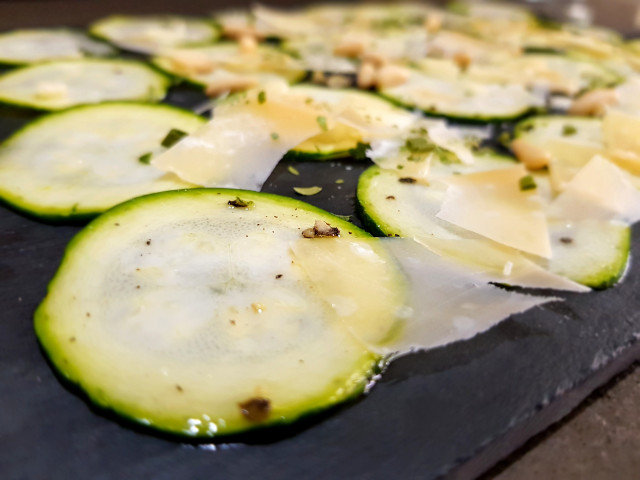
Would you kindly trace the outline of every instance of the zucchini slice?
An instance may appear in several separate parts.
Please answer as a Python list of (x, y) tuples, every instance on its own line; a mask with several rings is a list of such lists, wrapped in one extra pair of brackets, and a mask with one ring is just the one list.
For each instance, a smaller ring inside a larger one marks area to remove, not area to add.
[[(444, 242), (455, 242), (461, 240), (471, 240), (482, 242), (478, 246), (491, 253), (493, 242), (442, 220), (436, 217), (445, 196), (446, 187), (438, 182), (428, 185), (403, 181), (402, 173), (373, 166), (363, 173), (358, 183), (357, 196), (361, 215), (369, 230), (380, 234), (422, 239), (439, 246)], [(549, 228), (551, 238), (552, 260), (546, 260), (532, 256), (527, 258), (552, 272), (592, 288), (604, 288), (613, 284), (625, 270), (629, 253), (629, 227), (617, 222), (584, 222), (571, 225), (550, 223)], [(495, 160), (488, 162), (476, 161), (476, 165), (468, 166), (468, 172), (481, 169), (486, 170), (496, 168)], [(536, 182), (543, 187), (545, 179), (536, 177)], [(440, 166), (442, 174), (447, 168), (452, 173), (451, 166)], [(473, 262), (485, 261), (479, 258), (469, 258)]]
[(244, 51), (239, 44), (232, 42), (224, 42), (213, 45), (185, 48), (172, 49), (153, 57), (152, 62), (163, 71), (181, 78), (197, 86), (209, 88), (216, 88), (234, 91), (247, 89), (269, 80), (285, 78), (290, 84), (299, 81), (307, 74), (295, 59), (280, 49), (267, 45), (257, 45), (255, 50)]
[(27, 29), (10, 31), (0, 34), (0, 64), (11, 65), (21, 65), (46, 61), (78, 59), (86, 56), (95, 57), (102, 57), (114, 55), (117, 51), (108, 44), (91, 38), (81, 32), (68, 29)]
[(82, 60), (61, 61), (38, 64), (17, 69), (0, 76), (0, 102), (14, 105), (42, 110), (59, 110), (82, 104), (97, 103), (108, 101), (142, 101), (153, 102), (160, 101), (165, 95), (170, 83), (167, 77), (144, 63), (126, 60), (86, 59)]
[[(371, 93), (352, 89), (333, 89), (309, 85), (300, 84), (292, 87), (292, 93), (301, 94), (317, 103), (327, 105), (330, 110), (349, 104), (361, 115), (369, 118), (372, 125), (385, 125), (390, 129), (402, 129), (416, 120), (414, 115)], [(344, 125), (340, 125), (307, 140), (288, 153), (286, 157), (301, 160), (326, 160), (350, 157), (362, 160), (364, 156), (363, 152), (358, 150), (363, 141), (362, 134), (358, 129)]]
[(89, 30), (92, 35), (105, 40), (121, 48), (140, 53), (154, 53), (166, 48), (190, 46), (215, 42), (220, 36), (219, 30), (212, 22), (205, 19), (195, 18), (173, 15), (132, 16), (114, 15), (99, 20), (92, 24)]
[[(289, 423), (306, 414), (322, 410), (360, 394), (382, 359), (365, 347), (336, 315), (328, 302), (294, 261), (290, 245), (304, 238), (300, 233), (320, 220), (339, 230), (339, 235), (350, 238), (369, 237), (366, 232), (326, 212), (299, 201), (270, 194), (224, 189), (196, 189), (155, 194), (128, 201), (100, 216), (74, 238), (35, 316), (35, 329), (41, 343), (56, 369), (68, 380), (78, 385), (95, 404), (143, 425), (184, 436), (203, 437), (235, 433), (261, 426)], [(392, 290), (397, 289), (399, 270), (392, 262), (380, 261), (374, 274)], [(371, 297), (373, 304), (387, 312), (390, 305)], [(345, 272), (356, 261), (346, 257)], [(395, 325), (395, 319), (386, 319), (389, 329)]]
[(20, 210), (38, 217), (51, 220), (81, 218), (95, 215), (127, 199), (152, 192), (192, 187), (193, 186), (148, 164), (150, 156), (165, 150), (160, 143), (170, 130), (175, 129), (191, 133), (205, 122), (204, 118), (172, 106), (125, 103), (107, 103), (102, 105), (78, 107), (42, 117), (15, 133), (3, 143), (0, 149), (0, 198)]
[(527, 90), (520, 85), (504, 85), (483, 83), (462, 79), (457, 80), (451, 79), (447, 80), (425, 74), (417, 70), (413, 70), (407, 82), (398, 86), (379, 89), (380, 94), (402, 106), (420, 109), (427, 115), (444, 117), (456, 120), (479, 122), (496, 122), (516, 119), (532, 111), (543, 107), (543, 99)]

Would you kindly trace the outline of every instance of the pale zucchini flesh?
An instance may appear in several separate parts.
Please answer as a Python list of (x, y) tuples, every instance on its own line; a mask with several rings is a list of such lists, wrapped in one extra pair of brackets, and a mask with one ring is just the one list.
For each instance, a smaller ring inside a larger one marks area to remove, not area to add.
[(0, 103), (42, 110), (59, 110), (82, 104), (98, 103), (108, 101), (137, 101), (156, 102), (163, 99), (169, 86), (169, 79), (163, 74), (143, 63), (129, 60), (86, 59), (82, 60), (47, 62), (17, 69), (0, 76)]
[(114, 15), (99, 20), (89, 27), (91, 34), (95, 36), (106, 40), (121, 48), (141, 53), (154, 53), (166, 48), (190, 46), (215, 42), (219, 37), (219, 31), (212, 22), (204, 19), (172, 15), (129, 16), (125, 15)]
[(287, 53), (273, 46), (261, 44), (256, 47), (255, 51), (243, 53), (239, 44), (232, 42), (222, 42), (216, 44), (172, 49), (152, 57), (152, 63), (162, 70), (170, 74), (186, 80), (195, 85), (203, 87), (214, 86), (218, 84), (229, 85), (229, 90), (235, 91), (240, 90), (239, 86), (244, 85), (248, 88), (272, 80), (284, 79), (291, 83), (299, 82), (306, 74), (296, 60)]
[(10, 31), (0, 34), (0, 64), (11, 65), (21, 65), (47, 61), (76, 59), (86, 57), (98, 57), (111, 56), (116, 53), (115, 49), (106, 43), (91, 38), (81, 32), (68, 29), (26, 29)]
[[(362, 392), (381, 359), (350, 333), (294, 261), (290, 251), (291, 242), (304, 241), (301, 232), (319, 220), (338, 228), (341, 236), (352, 238), (367, 237), (367, 233), (340, 219), (300, 201), (274, 195), (226, 189), (196, 189), (143, 196), (120, 205), (96, 219), (71, 242), (46, 297), (35, 314), (35, 327), (39, 340), (61, 375), (81, 388), (94, 403), (141, 424), (179, 435), (203, 437), (235, 433), (261, 426), (289, 423), (304, 415), (335, 405)], [(387, 262), (379, 262), (375, 274), (392, 290), (398, 287), (396, 266)], [(375, 310), (377, 299), (372, 298), (370, 307)]]
[(147, 154), (155, 155), (165, 150), (160, 143), (172, 128), (188, 132), (194, 131), (205, 122), (204, 118), (172, 106), (126, 103), (107, 103), (102, 105), (84, 106), (47, 115), (29, 124), (6, 140), (0, 150), (0, 198), (14, 207), (31, 215), (50, 220), (82, 218), (93, 216), (121, 202), (137, 196), (158, 191), (188, 188), (192, 185), (157, 169), (139, 158)]

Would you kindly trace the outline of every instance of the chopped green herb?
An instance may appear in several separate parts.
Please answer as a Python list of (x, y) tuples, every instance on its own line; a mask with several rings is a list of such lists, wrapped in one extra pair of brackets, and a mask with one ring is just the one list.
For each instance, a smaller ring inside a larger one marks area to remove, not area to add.
[(311, 97), (309, 97), (305, 99), (305, 104), (309, 104), (313, 103), (313, 98)]
[(327, 131), (328, 129), (328, 127), (326, 117), (322, 116), (318, 116), (316, 119), (317, 122), (320, 127), (323, 131)]
[(344, 183), (344, 179), (338, 178), (340, 179), (336, 179), (335, 182), (337, 184), (342, 184)]
[(317, 186), (314, 186), (310, 187), (293, 187), (294, 191), (299, 194), (305, 196), (310, 196), (315, 195), (322, 191), (322, 187)]
[(402, 170), (404, 167), (404, 165), (398, 164), (396, 168), (399, 170)]
[(410, 152), (417, 153), (429, 152), (435, 148), (435, 145), (429, 140), (423, 137), (414, 137), (412, 138), (408, 138), (405, 143), (405, 146)]
[(520, 189), (521, 191), (525, 191), (534, 189), (538, 188), (532, 175), (528, 175), (523, 177), (519, 180)]
[(511, 137), (510, 133), (505, 131), (506, 132), (502, 132), (498, 137), (498, 142), (503, 145), (508, 145), (511, 141)]
[(259, 104), (262, 104), (266, 102), (266, 92), (263, 90), (261, 90), (258, 94), (257, 99)]
[(354, 158), (356, 160), (365, 160), (367, 157), (367, 152), (369, 145), (365, 143), (358, 142), (356, 147), (349, 149), (348, 153), (350, 157)]
[(141, 163), (149, 165), (152, 157), (152, 153), (150, 152), (148, 152), (138, 157), (138, 161)]
[(407, 183), (412, 184), (417, 182), (418, 181), (414, 178), (410, 177), (403, 177), (399, 179), (400, 184), (401, 183)]
[(166, 148), (170, 148), (178, 142), (184, 137), (188, 135), (187, 133), (181, 130), (177, 129), (171, 129), (164, 138), (161, 142), (161, 145)]
[(562, 131), (562, 135), (565, 136), (569, 136), (573, 135), (577, 133), (577, 130), (575, 126), (568, 124), (567, 124), (563, 126)]
[(235, 208), (251, 208), (255, 205), (253, 201), (245, 201), (238, 197), (237, 196), (235, 200), (231, 200), (227, 202), (229, 206), (231, 206)]
[(274, 132), (270, 135), (272, 139), (273, 140), (275, 141), (279, 139), (279, 134), (275, 132)]
[(290, 173), (297, 176), (299, 175), (299, 171), (294, 167), (292, 166), (288, 166), (287, 168), (289, 173)]

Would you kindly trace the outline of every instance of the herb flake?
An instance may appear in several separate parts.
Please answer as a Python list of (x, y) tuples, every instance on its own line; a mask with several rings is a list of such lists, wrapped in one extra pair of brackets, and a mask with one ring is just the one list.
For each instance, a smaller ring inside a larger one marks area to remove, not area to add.
[(164, 138), (161, 142), (161, 145), (166, 148), (169, 148), (173, 146), (183, 138), (189, 134), (181, 130), (177, 129), (171, 129)]
[(152, 157), (152, 153), (150, 152), (148, 152), (138, 157), (138, 161), (143, 164), (148, 165), (150, 164), (150, 161)]
[(521, 178), (520, 178), (519, 182), (520, 190), (522, 191), (526, 191), (538, 188), (532, 175), (527, 175)]
[(326, 117), (322, 116), (315, 117), (318, 124), (323, 131), (327, 131), (328, 129), (327, 121)]

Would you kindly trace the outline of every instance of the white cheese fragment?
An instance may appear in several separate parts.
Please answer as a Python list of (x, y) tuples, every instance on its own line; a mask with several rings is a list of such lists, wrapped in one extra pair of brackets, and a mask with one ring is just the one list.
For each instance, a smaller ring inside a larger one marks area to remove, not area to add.
[(448, 177), (444, 180), (448, 186), (444, 200), (438, 213), (437, 217), (465, 229), (479, 234), (509, 247), (546, 258), (552, 256), (546, 219), (541, 203), (535, 189), (523, 191), (520, 187), (520, 179), (528, 175), (523, 165), (509, 168)]
[(383, 243), (399, 263), (407, 276), (410, 292), (409, 304), (412, 314), (406, 318), (404, 330), (385, 346), (386, 351), (404, 353), (416, 350), (424, 350), (471, 338), (489, 329), (510, 316), (558, 299), (551, 297), (540, 297), (511, 292), (489, 284), (480, 276), (452, 262), (434, 254), (415, 242), (405, 239), (382, 239)]
[(608, 150), (620, 150), (632, 152), (636, 154), (640, 154), (640, 116), (636, 114), (631, 114), (618, 109), (610, 109), (603, 118), (602, 127), (604, 142)]
[(152, 164), (162, 170), (174, 173), (182, 179), (202, 186), (236, 188), (259, 190), (277, 163), (285, 153), (307, 139), (331, 127), (331, 119), (326, 117), (327, 113), (318, 106), (307, 104), (303, 96), (291, 94), (288, 88), (279, 83), (266, 87), (259, 92), (255, 90), (217, 107), (212, 120), (165, 152), (152, 160)]
[[(547, 297), (536, 297), (507, 291), (491, 285), (479, 274), (435, 254), (412, 240), (399, 238), (383, 239), (358, 239), (333, 238), (329, 239), (300, 240), (292, 245), (295, 263), (302, 267), (310, 282), (328, 302), (330, 307), (351, 333), (373, 351), (384, 354), (405, 354), (415, 350), (429, 349), (471, 337), (490, 328), (509, 316), (556, 299)], [(401, 266), (405, 278), (391, 279), (376, 277), (375, 273), (386, 261)], [(405, 285), (405, 296), (398, 295), (398, 283)], [(348, 271), (339, 268), (346, 261), (350, 267)], [(382, 304), (386, 310), (379, 311)]]
[(640, 220), (640, 193), (630, 180), (629, 175), (603, 156), (595, 155), (586, 166), (582, 168), (566, 186), (565, 190), (549, 205), (549, 216), (555, 219), (575, 221), (588, 220), (617, 220), (633, 223)]

